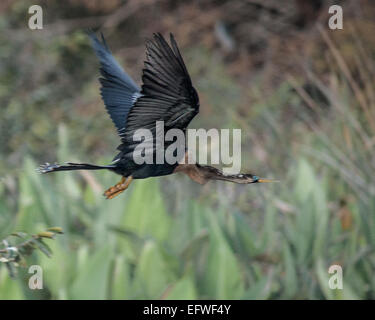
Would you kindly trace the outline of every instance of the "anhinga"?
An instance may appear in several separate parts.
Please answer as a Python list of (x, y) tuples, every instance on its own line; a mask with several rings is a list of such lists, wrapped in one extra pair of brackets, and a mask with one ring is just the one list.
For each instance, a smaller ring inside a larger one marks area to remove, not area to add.
[[(146, 57), (142, 77), (142, 88), (139, 88), (127, 73), (121, 67), (113, 57), (102, 35), (102, 41), (99, 40), (93, 32), (89, 32), (93, 48), (100, 62), (101, 82), (101, 95), (107, 110), (118, 131), (122, 144), (117, 148), (120, 152), (110, 165), (102, 166), (83, 163), (68, 163), (64, 165), (46, 163), (39, 168), (39, 172), (44, 173), (73, 170), (95, 170), (106, 169), (114, 172), (122, 176), (121, 181), (104, 193), (107, 199), (111, 199), (127, 189), (133, 179), (141, 179), (181, 172), (186, 174), (194, 181), (203, 184), (210, 180), (220, 180), (246, 184), (272, 181), (249, 174), (226, 175), (221, 171), (213, 167), (187, 163), (137, 164), (133, 158), (133, 153), (137, 145), (133, 140), (133, 136), (137, 129), (147, 128), (154, 133), (157, 121), (164, 121), (165, 131), (174, 128), (185, 131), (188, 125), (199, 111), (199, 99), (176, 43), (172, 33), (170, 37), (170, 46), (160, 33), (154, 34), (153, 39), (146, 42)], [(155, 154), (156, 150), (155, 144), (151, 144), (148, 151)], [(169, 144), (164, 143), (164, 153)]]

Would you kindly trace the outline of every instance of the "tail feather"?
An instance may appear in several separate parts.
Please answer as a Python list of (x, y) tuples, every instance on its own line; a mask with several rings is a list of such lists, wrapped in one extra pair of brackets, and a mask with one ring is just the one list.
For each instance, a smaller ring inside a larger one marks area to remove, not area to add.
[(108, 166), (101, 166), (83, 163), (66, 163), (66, 165), (62, 165), (56, 164), (58, 163), (52, 164), (47, 163), (42, 165), (37, 169), (37, 172), (42, 173), (42, 174), (47, 173), (59, 171), (83, 170), (93, 170), (110, 169), (114, 167), (110, 165)]

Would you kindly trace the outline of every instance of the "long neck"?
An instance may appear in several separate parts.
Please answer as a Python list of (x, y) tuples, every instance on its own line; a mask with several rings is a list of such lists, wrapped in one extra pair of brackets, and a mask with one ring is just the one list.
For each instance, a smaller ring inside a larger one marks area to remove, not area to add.
[(201, 184), (205, 184), (210, 180), (217, 180), (226, 181), (234, 183), (245, 184), (253, 183), (258, 182), (253, 179), (251, 174), (246, 174), (226, 175), (220, 170), (214, 167), (210, 166), (195, 164), (181, 164), (176, 168), (175, 172), (182, 172), (186, 174), (193, 180)]
[(204, 174), (208, 180), (217, 180), (226, 181), (234, 183), (243, 184), (253, 183), (256, 182), (252, 177), (254, 177), (250, 174), (228, 174), (230, 175), (225, 174), (220, 170), (214, 167), (210, 166), (204, 166), (197, 164), (196, 165), (198, 169), (198, 170)]

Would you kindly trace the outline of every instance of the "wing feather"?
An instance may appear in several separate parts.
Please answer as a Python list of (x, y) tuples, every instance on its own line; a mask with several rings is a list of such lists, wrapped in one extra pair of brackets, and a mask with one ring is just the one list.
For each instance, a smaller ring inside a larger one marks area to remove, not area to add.
[(120, 135), (125, 129), (126, 121), (128, 114), (134, 103), (140, 94), (140, 89), (126, 72), (120, 66), (111, 53), (102, 34), (102, 41), (99, 40), (93, 32), (89, 32), (88, 34), (91, 39), (93, 48), (99, 60), (101, 77), (99, 79), (101, 86), (100, 92), (106, 108)]
[[(134, 132), (139, 129), (149, 129), (154, 133), (156, 129), (156, 121), (164, 121), (165, 129), (176, 128), (184, 130), (199, 111), (199, 99), (196, 91), (193, 86), (186, 67), (173, 35), (170, 35), (170, 46), (160, 33), (154, 34), (153, 39), (146, 42), (146, 60), (144, 64), (142, 79), (143, 83), (141, 90), (115, 60), (107, 46), (103, 37), (101, 42), (93, 32), (89, 34), (95, 52), (100, 62), (100, 73), (101, 93), (105, 106), (121, 137), (122, 143), (118, 149), (122, 152), (114, 158), (114, 162), (121, 157), (130, 155), (138, 143), (133, 141)], [(156, 147), (150, 144), (150, 149), (146, 152), (154, 152)]]
[(176, 128), (185, 129), (193, 118), (199, 111), (199, 101), (198, 96), (194, 88), (182, 57), (172, 33), (170, 37), (171, 47), (160, 33), (154, 34), (153, 41), (150, 40), (146, 42), (146, 60), (144, 66), (142, 79), (143, 83), (141, 92), (141, 96), (136, 102), (128, 115), (126, 128), (124, 136), (127, 143), (136, 130), (147, 127), (155, 129), (156, 121), (164, 121), (165, 125), (171, 128)]

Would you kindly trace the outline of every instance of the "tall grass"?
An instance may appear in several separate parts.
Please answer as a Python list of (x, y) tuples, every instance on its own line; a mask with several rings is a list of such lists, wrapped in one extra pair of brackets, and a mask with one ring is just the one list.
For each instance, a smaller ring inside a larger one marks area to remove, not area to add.
[[(219, 299), (318, 298), (336, 299), (373, 297), (374, 285), (372, 274), (373, 266), (373, 232), (374, 216), (367, 211), (369, 207), (357, 202), (347, 204), (347, 210), (351, 216), (350, 224), (344, 225), (338, 208), (330, 208), (329, 200), (332, 195), (331, 177), (319, 175), (309, 159), (301, 156), (286, 174), (288, 189), (279, 184), (257, 192), (251, 185), (245, 193), (251, 197), (260, 197), (261, 204), (244, 213), (234, 205), (224, 204), (215, 209), (206, 201), (186, 198), (180, 206), (181, 210), (175, 211), (169, 207), (159, 187), (159, 179), (136, 181), (126, 193), (111, 201), (105, 201), (100, 195), (100, 190), (114, 182), (111, 173), (98, 172), (94, 175), (62, 174), (43, 176), (34, 173), (35, 163), (26, 158), (20, 181), (20, 186), (17, 212), (12, 221), (14, 230), (36, 231), (54, 225), (59, 225), (66, 231), (65, 235), (52, 243), (53, 258), (34, 255), (32, 262), (43, 267), (45, 289), (37, 295), (27, 288), (27, 270), (15, 281), (8, 278), (5, 268), (0, 269), (0, 299), (16, 298), (93, 299), (186, 299), (209, 298)], [(344, 290), (330, 290), (328, 286), (328, 266), (339, 263), (344, 269)], [(60, 159), (70, 159), (64, 148), (66, 130), (60, 130), (61, 148), (59, 152)], [(1, 196), (2, 205), (6, 195)], [(176, 195), (180, 200), (184, 196)]]
[[(102, 190), (114, 184), (114, 174), (104, 172), (86, 173), (60, 173), (42, 176), (35, 173), (36, 162), (26, 156), (21, 170), (3, 178), (0, 188), (0, 237), (14, 231), (38, 232), (52, 226), (61, 226), (66, 234), (52, 242), (53, 258), (33, 254), (28, 263), (42, 265), (45, 289), (37, 293), (27, 288), (27, 267), (16, 281), (10, 279), (5, 268), (0, 264), (0, 299), (7, 299), (206, 299), (354, 299), (375, 298), (375, 281), (373, 275), (375, 264), (375, 202), (374, 129), (372, 124), (375, 113), (374, 84), (367, 79), (374, 79), (375, 69), (363, 49), (354, 69), (349, 69), (337, 46), (322, 32), (334, 66), (325, 82), (310, 69), (306, 69), (306, 77), (292, 77), (266, 98), (258, 85), (252, 89), (252, 110), (243, 109), (241, 117), (235, 108), (221, 108), (231, 126), (242, 127), (244, 141), (243, 168), (252, 168), (255, 174), (280, 178), (281, 184), (241, 186), (213, 182), (202, 188), (179, 176), (157, 178), (134, 182), (124, 194), (110, 201), (103, 200)], [(219, 69), (211, 81), (201, 81), (203, 100), (212, 101), (206, 97), (233, 82), (224, 80), (214, 87), (215, 78), (224, 78)], [(343, 290), (330, 290), (328, 269), (333, 263), (343, 267)], [(62, 125), (58, 131), (59, 140), (58, 161), (75, 159), (68, 151), (68, 131)], [(319, 100), (303, 88), (306, 82), (321, 92)], [(237, 92), (235, 86), (229, 91)]]

